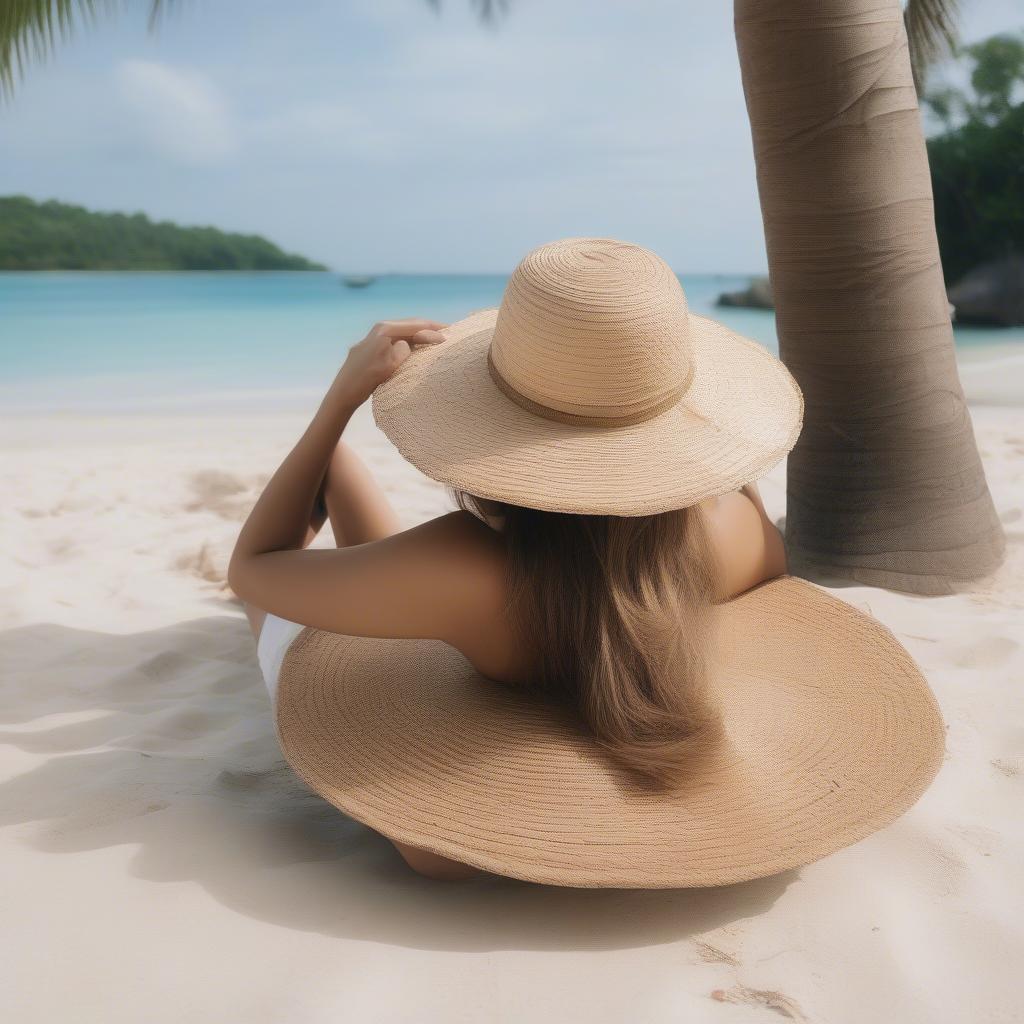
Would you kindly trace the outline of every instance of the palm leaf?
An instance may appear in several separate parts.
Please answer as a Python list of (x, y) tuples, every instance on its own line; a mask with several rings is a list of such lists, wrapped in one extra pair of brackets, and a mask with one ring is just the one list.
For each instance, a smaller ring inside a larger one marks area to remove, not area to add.
[[(16, 82), (23, 75), (29, 59), (44, 60), (52, 53), (59, 41), (66, 39), (79, 24), (95, 22), (99, 8), (114, 9), (120, 5), (121, 0), (0, 0), (0, 96), (11, 96)], [(469, 0), (482, 23), (496, 23), (508, 10), (512, 0)], [(164, 12), (176, 0), (150, 0), (149, 28), (155, 28)], [(443, 0), (425, 0), (432, 7), (439, 11)]]
[(959, 0), (907, 0), (904, 12), (904, 22), (908, 39), (912, 72), (917, 93), (922, 96), (928, 67), (938, 59), (955, 51), (958, 39)]
[[(512, 0), (470, 0), (470, 6), (476, 13), (481, 22), (488, 24), (494, 24), (507, 13), (511, 5)], [(443, 0), (426, 0), (429, 6), (440, 12), (443, 5)]]
[(50, 55), (60, 40), (67, 38), (77, 26), (94, 22), (100, 9), (116, 7), (117, 0), (4, 0), (0, 7), (0, 94), (10, 94), (30, 59), (42, 60)]

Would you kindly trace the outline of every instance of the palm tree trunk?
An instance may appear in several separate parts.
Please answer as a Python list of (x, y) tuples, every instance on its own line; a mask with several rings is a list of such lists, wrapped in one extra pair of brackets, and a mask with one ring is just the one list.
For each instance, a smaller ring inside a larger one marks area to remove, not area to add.
[(899, 0), (735, 0), (735, 27), (752, 134), (782, 358), (805, 391), (805, 427), (789, 459), (786, 537), (794, 572), (830, 575), (922, 594), (947, 593), (957, 581), (976, 578), (1000, 564), (1005, 543), (984, 476), (958, 374), (936, 238), (928, 164)]

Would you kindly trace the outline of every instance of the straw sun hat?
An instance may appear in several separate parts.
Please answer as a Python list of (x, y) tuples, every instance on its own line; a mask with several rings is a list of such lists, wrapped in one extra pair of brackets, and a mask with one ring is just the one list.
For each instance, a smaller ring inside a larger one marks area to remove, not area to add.
[[(719, 607), (713, 690), (724, 724), (720, 740), (696, 757), (675, 788), (653, 792), (609, 759), (566, 708), (482, 677), (456, 650), (438, 641), (356, 638), (306, 628), (292, 643), (281, 670), (275, 723), (284, 754), (300, 778), (337, 807), (388, 837), (503, 875), (563, 886), (653, 888), (722, 885), (801, 866), (860, 840), (905, 812), (925, 790), (942, 762), (944, 729), (934, 697), (907, 652), (880, 623), (810, 583), (782, 576)], [(761, 347), (688, 310), (678, 279), (660, 259), (636, 246), (604, 239), (569, 239), (536, 249), (515, 270), (498, 311), (481, 312), (446, 329), (446, 342), (415, 351), (374, 395), (376, 421), (408, 459), (431, 477), (481, 496), (562, 512), (642, 515), (690, 505), (756, 479), (794, 445), (802, 413), (802, 395), (784, 367)]]
[(500, 309), (480, 312), (446, 328), (447, 343), (416, 350), (397, 374), (374, 393), (373, 410), (378, 424), (410, 462), (430, 477), (477, 495), (550, 511), (635, 516), (679, 508), (733, 490), (764, 474), (792, 448), (800, 429), (803, 402), (800, 390), (782, 363), (760, 346), (714, 321), (691, 313), (677, 277), (661, 259), (639, 246), (603, 239), (568, 239), (537, 248), (518, 265), (507, 286)]

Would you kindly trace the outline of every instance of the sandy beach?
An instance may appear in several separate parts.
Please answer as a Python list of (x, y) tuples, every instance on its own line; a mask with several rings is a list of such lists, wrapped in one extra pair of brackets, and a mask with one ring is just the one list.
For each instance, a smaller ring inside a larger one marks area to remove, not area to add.
[[(884, 832), (801, 871), (712, 891), (644, 892), (558, 890), (495, 879), (448, 886), (414, 877), (385, 842), (303, 789), (280, 757), (248, 627), (223, 580), (234, 537), (259, 489), (307, 422), (301, 415), (4, 416), (0, 433), (3, 553), (0, 589), (4, 660), (0, 714), (0, 863), (4, 869), (4, 1017), (17, 1022), (358, 1022), (671, 1021), (754, 1022), (1003, 1022), (1023, 1019), (1024, 906), (1020, 869), (1024, 861), (1024, 729), (1019, 684), (1024, 672), (1024, 382), (1019, 355), (963, 363), (979, 444), (1009, 544), (1007, 562), (997, 574), (947, 598), (915, 598), (859, 586), (836, 591), (892, 628), (927, 674), (948, 723), (948, 756), (937, 781), (913, 810)], [(403, 462), (363, 410), (347, 436), (380, 475), (409, 526), (450, 507), (445, 492)], [(783, 466), (761, 483), (772, 516), (785, 513)]]

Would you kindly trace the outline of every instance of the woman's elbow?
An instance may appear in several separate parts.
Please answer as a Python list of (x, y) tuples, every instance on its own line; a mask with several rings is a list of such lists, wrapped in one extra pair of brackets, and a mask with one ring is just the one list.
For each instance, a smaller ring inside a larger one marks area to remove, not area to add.
[(250, 574), (248, 570), (248, 558), (240, 553), (236, 548), (230, 559), (227, 570), (227, 582), (230, 589), (241, 601), (252, 601), (250, 590)]

